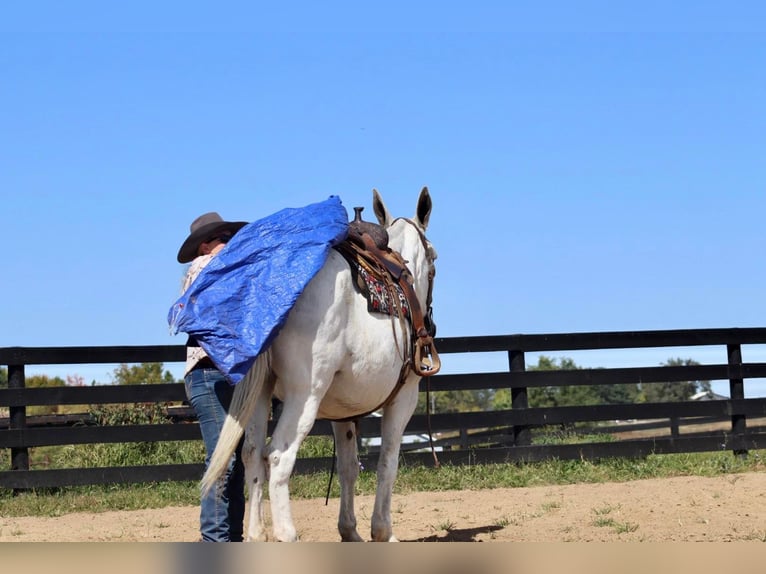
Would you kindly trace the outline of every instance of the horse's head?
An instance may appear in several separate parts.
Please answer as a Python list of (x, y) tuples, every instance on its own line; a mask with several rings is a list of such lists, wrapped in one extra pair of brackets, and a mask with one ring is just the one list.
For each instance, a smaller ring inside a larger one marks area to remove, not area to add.
[(432, 202), (427, 187), (422, 188), (418, 199), (415, 215), (411, 218), (393, 218), (384, 203), (378, 191), (373, 188), (373, 206), (374, 212), (380, 224), (389, 232), (389, 248), (399, 252), (406, 261), (415, 281), (415, 290), (423, 308), (430, 315), (431, 302), (437, 252), (425, 234), (429, 222), (432, 206)]

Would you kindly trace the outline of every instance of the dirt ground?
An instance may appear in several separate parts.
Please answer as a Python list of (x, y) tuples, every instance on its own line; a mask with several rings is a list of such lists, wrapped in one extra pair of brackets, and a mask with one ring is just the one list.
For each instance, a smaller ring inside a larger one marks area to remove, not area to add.
[[(766, 473), (755, 472), (710, 478), (696, 477), (640, 480), (623, 483), (589, 484), (399, 494), (393, 496), (392, 517), (396, 536), (403, 541), (438, 542), (456, 541), (475, 542), (566, 542), (759, 541), (766, 542)], [(75, 513), (52, 518), (26, 517), (0, 517), (0, 542), (191, 542), (197, 539), (198, 507), (169, 507), (160, 509), (96, 513)], [(324, 499), (293, 500), (294, 519), (302, 540), (310, 542), (339, 541), (336, 527), (338, 500), (332, 498), (327, 506)], [(360, 534), (368, 536), (373, 496), (359, 496), (356, 505)]]

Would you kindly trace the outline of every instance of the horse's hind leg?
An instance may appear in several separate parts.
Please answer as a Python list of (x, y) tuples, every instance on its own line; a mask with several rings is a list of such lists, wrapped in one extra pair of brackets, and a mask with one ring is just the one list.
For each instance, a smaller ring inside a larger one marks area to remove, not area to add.
[(265, 455), (264, 454), (270, 408), (271, 387), (267, 384), (257, 399), (257, 404), (251, 420), (246, 430), (242, 452), (243, 461), (245, 466), (245, 476), (248, 487), (250, 509), (246, 541), (266, 541), (267, 537), (263, 513), (263, 488), (267, 478)]
[(319, 401), (313, 396), (300, 395), (294, 388), (285, 398), (280, 416), (267, 449), (270, 472), (269, 483), (269, 494), (271, 505), (274, 537), (279, 541), (290, 542), (298, 539), (291, 512), (289, 492), (289, 480), (293, 470), (299, 447), (313, 426), (317, 416)]
[(353, 422), (332, 422), (335, 440), (338, 465), (338, 473), (340, 485), (340, 508), (338, 522), (338, 528), (342, 541), (363, 541), (357, 531), (357, 523), (354, 508), (354, 491), (359, 472), (357, 445), (357, 425)]
[(371, 522), (372, 541), (397, 541), (392, 532), (391, 513), (391, 502), (393, 487), (397, 475), (400, 446), (404, 430), (412, 415), (417, 404), (418, 388), (417, 379), (405, 383), (392, 402), (384, 408), (383, 416), (381, 422), (381, 448), (377, 472), (377, 485), (374, 509)]

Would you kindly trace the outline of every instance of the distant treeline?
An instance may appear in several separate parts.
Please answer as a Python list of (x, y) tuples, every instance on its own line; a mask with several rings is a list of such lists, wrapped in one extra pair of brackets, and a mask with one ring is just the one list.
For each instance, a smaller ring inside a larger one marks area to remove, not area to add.
[[(710, 381), (685, 381), (683, 382), (631, 384), (564, 386), (552, 386), (540, 388), (529, 388), (528, 393), (529, 407), (545, 407), (578, 406), (605, 404), (623, 404), (685, 401), (699, 392), (712, 390)], [(444, 413), (503, 410), (511, 408), (511, 389), (483, 390), (437, 391), (430, 393), (431, 412)], [(546, 356), (540, 356), (536, 365), (526, 367), (530, 371), (582, 370), (571, 358), (561, 358), (557, 360)], [(691, 366), (701, 364), (693, 359), (670, 358), (659, 366)], [(426, 413), (426, 397), (421, 395), (417, 412)]]

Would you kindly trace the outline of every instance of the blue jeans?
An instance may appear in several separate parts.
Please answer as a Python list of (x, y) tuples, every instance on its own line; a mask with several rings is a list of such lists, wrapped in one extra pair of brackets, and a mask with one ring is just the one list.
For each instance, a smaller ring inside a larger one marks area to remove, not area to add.
[[(244, 484), (244, 468), (241, 456), (241, 442), (220, 484), (212, 489), (201, 499), (200, 522), (200, 531), (203, 541), (220, 542), (238, 542), (243, 540), (243, 524), (245, 507)], [(234, 388), (216, 368), (199, 368), (188, 373), (184, 380), (187, 397), (197, 416), (206, 451), (205, 466), (207, 468), (220, 434), (221, 429), (233, 395)]]

